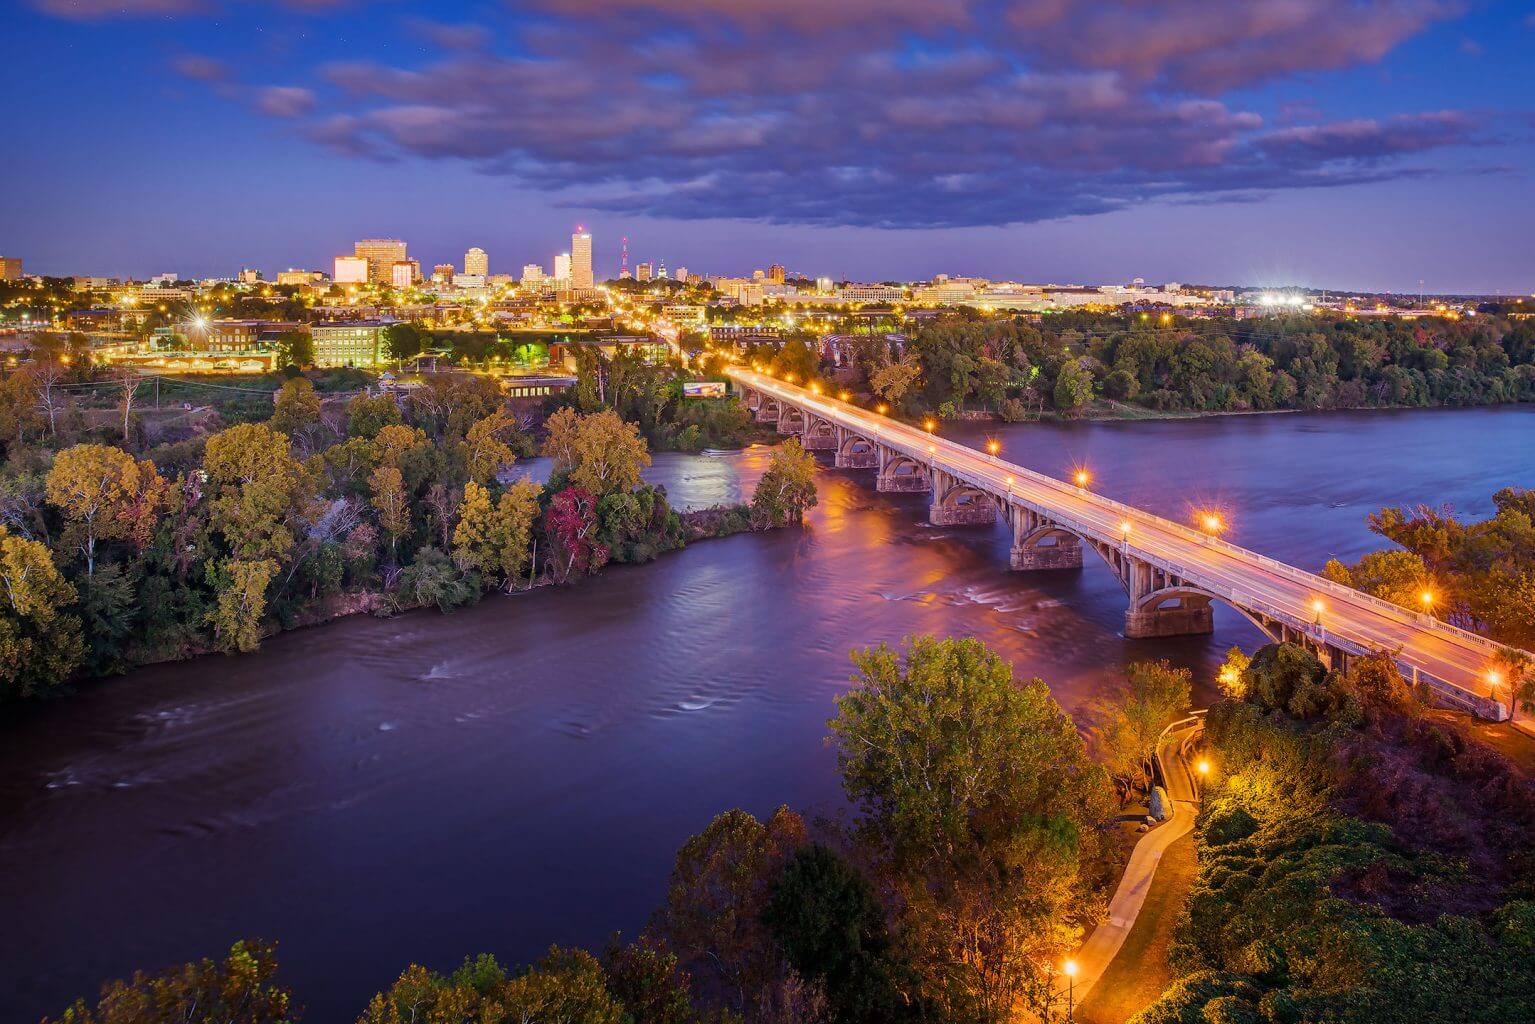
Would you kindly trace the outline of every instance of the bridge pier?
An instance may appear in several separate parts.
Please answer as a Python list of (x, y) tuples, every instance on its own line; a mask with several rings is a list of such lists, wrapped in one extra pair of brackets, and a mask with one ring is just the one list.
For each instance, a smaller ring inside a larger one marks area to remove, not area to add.
[(777, 403), (771, 400), (761, 400), (756, 408), (755, 413), (755, 421), (761, 424), (776, 423), (780, 420), (780, 410)]
[(1124, 636), (1130, 639), (1141, 639), (1191, 635), (1203, 635), (1213, 633), (1213, 608), (1208, 604), (1201, 606), (1137, 610), (1133, 607), (1126, 612)]
[(803, 447), (807, 450), (825, 450), (834, 451), (838, 446), (838, 439), (834, 425), (816, 417), (808, 417), (806, 429), (801, 439)]
[(841, 427), (836, 427), (834, 435), (834, 467), (839, 468), (877, 468), (881, 456), (879, 447), (860, 435)]
[(997, 515), (996, 503), (991, 495), (964, 484), (943, 470), (934, 467), (930, 470), (933, 498), (929, 510), (929, 522), (936, 526), (956, 526), (991, 525), (996, 521)]
[(877, 461), (873, 465), (877, 466), (876, 491), (886, 493), (925, 493), (932, 490), (932, 480), (925, 466), (906, 456), (900, 454), (880, 444), (876, 452)]
[(1059, 529), (1027, 508), (1009, 505), (1008, 516), (1013, 538), (1009, 561), (1011, 569), (1018, 571), (1073, 570), (1083, 568), (1082, 541), (1075, 535)]
[(1130, 605), (1126, 613), (1124, 634), (1126, 638), (1137, 639), (1209, 634), (1213, 632), (1213, 608), (1209, 596), (1187, 586), (1184, 581), (1149, 563), (1129, 555), (1121, 559), (1126, 587), (1130, 597)]

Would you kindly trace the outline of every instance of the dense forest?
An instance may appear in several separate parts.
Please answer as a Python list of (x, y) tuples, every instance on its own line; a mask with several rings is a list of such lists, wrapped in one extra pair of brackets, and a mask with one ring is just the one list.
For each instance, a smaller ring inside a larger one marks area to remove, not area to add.
[(906, 341), (876, 333), (855, 338), (851, 346), (852, 385), (909, 414), (936, 412), (946, 417), (984, 410), (1017, 420), (1049, 413), (1076, 415), (1103, 401), (1162, 411), (1216, 412), (1487, 404), (1535, 400), (1535, 320), (1487, 316), (1471, 318), (1365, 319), (1299, 314), (1248, 320), (1192, 320), (1170, 314), (1076, 314), (1051, 315), (1036, 322), (950, 314), (922, 324)]

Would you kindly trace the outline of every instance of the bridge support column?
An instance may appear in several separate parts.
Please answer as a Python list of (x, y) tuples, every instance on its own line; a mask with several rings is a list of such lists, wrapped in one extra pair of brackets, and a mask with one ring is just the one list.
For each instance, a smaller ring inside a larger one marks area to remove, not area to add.
[(997, 510), (994, 501), (988, 496), (974, 495), (967, 501), (954, 500), (951, 493), (960, 482), (945, 471), (933, 467), (931, 471), (933, 500), (929, 509), (929, 521), (934, 526), (947, 526), (990, 525), (996, 521)]
[[(876, 491), (888, 493), (924, 493), (933, 490), (932, 480), (926, 469), (882, 445), (877, 448), (877, 460), (874, 464), (879, 470), (876, 482)], [(900, 466), (910, 466), (913, 470), (908, 473), (896, 472)]]
[(1010, 552), (1010, 567), (1016, 571), (1069, 570), (1083, 568), (1081, 539), (1065, 531), (1052, 528), (1052, 524), (1028, 509), (1009, 505), (1008, 517), (1014, 540)]
[[(1151, 564), (1127, 554), (1124, 559), (1127, 589), (1130, 596), (1130, 606), (1126, 613), (1124, 635), (1128, 639), (1137, 639), (1209, 634), (1213, 632), (1213, 608), (1208, 598), (1185, 592), (1176, 592), (1179, 581)], [(1158, 591), (1168, 592), (1158, 601)]]
[(759, 424), (778, 423), (780, 416), (780, 411), (776, 403), (763, 398), (758, 404), (755, 411), (755, 419)]
[(832, 446), (835, 450), (834, 463), (835, 468), (875, 468), (879, 465), (880, 453), (876, 446), (868, 444), (860, 450), (853, 449), (853, 442), (863, 440), (860, 436), (839, 426), (834, 429)]
[(823, 420), (813, 417), (807, 417), (806, 429), (801, 439), (803, 447), (808, 450), (835, 450), (838, 446), (838, 439), (832, 425)]
[(806, 419), (805, 415), (792, 407), (784, 406), (777, 421), (777, 432), (782, 436), (800, 434), (805, 430)]

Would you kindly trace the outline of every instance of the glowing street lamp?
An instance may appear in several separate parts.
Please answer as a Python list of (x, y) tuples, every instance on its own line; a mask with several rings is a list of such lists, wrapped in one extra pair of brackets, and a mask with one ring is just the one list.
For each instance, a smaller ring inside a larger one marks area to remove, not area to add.
[(885, 415), (888, 411), (889, 406), (884, 403), (879, 403), (876, 408), (876, 412), (881, 415)]
[(1073, 474), (1073, 481), (1078, 488), (1086, 488), (1091, 481), (1091, 475), (1087, 469), (1083, 468), (1077, 468)]
[(929, 418), (924, 421), (924, 429), (931, 433), (936, 430), (936, 421), (931, 418)]
[(815, 394), (819, 395), (821, 392), (821, 386), (819, 382), (812, 382), (810, 385), (810, 390)]
[(1419, 599), (1425, 616), (1432, 616), (1432, 612), (1435, 599), (1435, 595), (1430, 589), (1425, 589), (1419, 594)]
[(840, 392), (839, 399), (844, 402), (850, 401), (851, 397), (851, 392), (844, 390)]
[(1067, 959), (1062, 968), (1068, 979), (1068, 1024), (1074, 1021), (1074, 980), (1078, 972), (1078, 963), (1073, 959)]
[(986, 445), (986, 450), (990, 455), (995, 456), (1001, 451), (1001, 444), (999, 440), (992, 438), (987, 440)]
[(1226, 524), (1219, 513), (1212, 511), (1207, 511), (1199, 514), (1198, 519), (1200, 527), (1209, 538), (1217, 538), (1226, 528)]

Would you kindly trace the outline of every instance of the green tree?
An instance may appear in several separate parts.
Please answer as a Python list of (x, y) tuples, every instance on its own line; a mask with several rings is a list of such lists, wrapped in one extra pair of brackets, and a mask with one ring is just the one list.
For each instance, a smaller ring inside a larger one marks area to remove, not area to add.
[(402, 416), (398, 405), (392, 395), (382, 394), (375, 396), (360, 394), (351, 399), (347, 406), (347, 433), (349, 437), (374, 438), (384, 426), (402, 424)]
[(501, 494), (493, 505), (487, 489), (472, 481), (466, 484), (458, 522), (453, 534), (453, 553), (455, 562), (464, 570), (477, 570), (489, 578), (501, 580), (508, 591), (512, 589), (529, 564), (532, 531), (539, 512), (538, 501), (542, 488), (529, 480), (517, 480)]
[(717, 983), (731, 1008), (751, 1014), (772, 1000), (772, 989), (781, 972), (776, 949), (760, 917), (787, 859), (807, 842), (805, 824), (798, 814), (781, 806), (765, 824), (743, 810), (731, 810), (718, 815), (703, 832), (690, 838), (679, 851), (660, 918), (661, 929), (688, 969)]
[(582, 416), (576, 414), (552, 416), (546, 425), (548, 436), (544, 451), (555, 463), (556, 471), (565, 473), (572, 484), (600, 498), (611, 493), (628, 491), (640, 483), (642, 470), (652, 464), (647, 444), (636, 426), (621, 419), (615, 411), (609, 409)]
[(815, 844), (797, 851), (788, 861), (761, 917), (788, 962), (802, 977), (818, 982), (825, 991), (835, 1024), (884, 1024), (906, 1016), (889, 957), (889, 942), (883, 910), (869, 883), (848, 862), (826, 846)]
[(393, 465), (380, 465), (369, 476), (370, 502), (378, 517), (379, 526), (389, 536), (391, 555), (396, 552), (399, 540), (410, 533), (412, 524), (409, 497), (406, 492), (401, 471)]
[(83, 444), (60, 451), (44, 482), (48, 502), (62, 511), (68, 524), (65, 542), (77, 547), (85, 562), (88, 576), (94, 573), (97, 540), (110, 538), (137, 539), (142, 547), (151, 531), (163, 492), (163, 483), (151, 462), (137, 462), (123, 449), (105, 445)]
[(300, 1015), (289, 990), (276, 982), (277, 964), (274, 945), (256, 940), (237, 941), (221, 963), (206, 959), (152, 975), (137, 971), (129, 981), (116, 980), (104, 986), (95, 1007), (80, 999), (57, 1019), (45, 1017), (42, 1024), (213, 1024), (294, 1024)]
[(768, 469), (755, 487), (752, 502), (753, 519), (762, 527), (777, 528), (802, 521), (804, 512), (818, 503), (814, 478), (816, 464), (813, 456), (808, 453), (795, 437), (775, 448)]
[(276, 362), (279, 367), (292, 366), (302, 369), (313, 365), (315, 360), (315, 348), (311, 331), (296, 329), (281, 333), (276, 344)]
[(663, 553), (684, 546), (682, 520), (669, 506), (664, 488), (646, 485), (625, 493), (609, 494), (597, 503), (597, 540), (610, 549), (612, 560), (621, 563), (644, 563), (654, 559)]
[(1075, 413), (1087, 405), (1091, 400), (1093, 392), (1093, 373), (1079, 360), (1067, 360), (1061, 366), (1057, 375), (1053, 395), (1056, 408), (1067, 413)]
[(1166, 660), (1154, 662), (1135, 662), (1128, 667), (1126, 685), (1102, 707), (1103, 720), (1100, 732), (1103, 762), (1111, 775), (1129, 789), (1144, 790), (1149, 786), (1149, 768), (1158, 738), (1166, 725), (1187, 711), (1190, 702), (1191, 674), (1187, 669), (1174, 668)]
[(885, 645), (853, 652), (854, 687), (838, 699), (838, 715), (831, 722), (846, 794), (862, 814), (855, 834), (899, 900), (901, 947), (917, 973), (920, 994), (947, 1020), (1009, 1021), (1018, 1007), (1048, 991), (1044, 970), (1077, 943), (1099, 904), (1082, 873), (1097, 853), (1097, 826), (1110, 815), (1106, 774), (1089, 759), (1075, 726), (1039, 679), (1017, 684), (1008, 663), (975, 639), (939, 639), (917, 636), (898, 651)]
[(284, 382), (274, 399), (274, 411), (269, 423), (272, 429), (293, 437), (306, 433), (321, 424), (322, 401), (312, 384), (302, 376)]
[(262, 621), (266, 608), (266, 589), (279, 570), (279, 564), (271, 559), (243, 560), (230, 558), (216, 568), (210, 566), (209, 573), (217, 594), (217, 604), (209, 614), (217, 646), (225, 652), (250, 652), (259, 648), (262, 635)]
[(921, 377), (922, 369), (920, 361), (914, 350), (903, 355), (900, 360), (888, 362), (872, 375), (869, 382), (871, 389), (886, 402), (893, 406), (898, 406), (904, 397), (915, 389)]
[(516, 427), (516, 421), (502, 409), (475, 421), (466, 434), (465, 443), (470, 478), (481, 483), (492, 483), (502, 470), (514, 464), (516, 457), (512, 449), (505, 439)]
[(295, 544), (295, 533), (314, 494), (314, 481), (292, 454), (288, 437), (265, 424), (253, 423), (235, 425), (208, 438), (203, 467), (215, 494), (211, 504), (211, 524), (237, 559), (255, 561), (286, 558)]
[(411, 323), (400, 323), (389, 326), (385, 333), (386, 352), (389, 358), (398, 362), (414, 358), (423, 351), (423, 341), (420, 331)]
[(631, 1024), (609, 989), (600, 963), (586, 951), (553, 947), (541, 962), (516, 975), (509, 975), (489, 953), (467, 961), (447, 978), (417, 965), (408, 967), (390, 989), (375, 996), (358, 1020), (358, 1024), (549, 1024)]
[(627, 1014), (627, 1021), (637, 1024), (693, 1024), (695, 1018), (689, 994), (689, 976), (679, 968), (678, 957), (655, 939), (644, 939), (625, 946), (613, 942), (604, 957), (603, 964), (609, 990)]
[(54, 564), (48, 549), (41, 543), (12, 535), (0, 526), (0, 614), (0, 693), (12, 697), (30, 697), (48, 692), (67, 681), (81, 663), (85, 652), (80, 619), (64, 610), (76, 601), (76, 594)]

